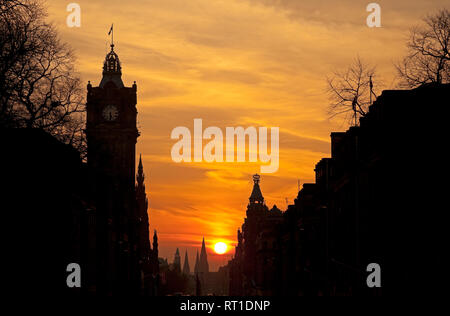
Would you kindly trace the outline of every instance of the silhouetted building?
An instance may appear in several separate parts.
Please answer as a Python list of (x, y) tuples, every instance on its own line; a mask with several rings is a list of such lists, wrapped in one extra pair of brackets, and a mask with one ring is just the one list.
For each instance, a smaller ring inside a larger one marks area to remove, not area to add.
[(138, 253), (139, 266), (141, 275), (141, 293), (144, 295), (150, 295), (152, 296), (157, 295), (158, 279), (159, 266), (158, 257), (158, 243), (156, 230), (154, 231), (153, 240), (153, 250), (150, 245), (149, 220), (147, 211), (148, 207), (148, 200), (146, 195), (144, 182), (145, 176), (143, 172), (143, 163), (140, 155), (137, 175), (136, 196), (136, 207), (138, 219), (138, 223), (137, 227), (138, 233), (139, 246), (137, 247)]
[(178, 247), (174, 256), (173, 266), (173, 270), (179, 273), (181, 272), (181, 259)]
[[(441, 280), (447, 266), (445, 236), (446, 226), (441, 206), (446, 204), (446, 194), (441, 182), (440, 166), (446, 165), (444, 144), (446, 140), (442, 130), (448, 117), (436, 115), (435, 109), (444, 108), (450, 97), (450, 84), (440, 85), (427, 85), (411, 90), (386, 90), (370, 107), (368, 114), (360, 120), (359, 126), (353, 126), (345, 132), (331, 133), (331, 157), (320, 160), (315, 167), (316, 183), (305, 183), (291, 206), (283, 213), (275, 207), (268, 211), (259, 187), (259, 176), (254, 176), (254, 185), (242, 230), (238, 232), (238, 241), (234, 257), (229, 263), (229, 295), (360, 295), (443, 294), (445, 284)], [(369, 273), (366, 269), (371, 262), (381, 266), (381, 288), (369, 288), (365, 282)]]
[(211, 272), (209, 269), (209, 265), (207, 257), (207, 253), (206, 249), (205, 238), (203, 238), (202, 243), (201, 251), (200, 252), (200, 257), (197, 250), (196, 260), (193, 277), (191, 281), (195, 288), (192, 292), (199, 296), (214, 295), (226, 295), (228, 286), (228, 275), (225, 269), (221, 269), (217, 272)]
[(276, 272), (278, 260), (278, 245), (276, 225), (282, 220), (282, 213), (275, 205), (270, 211), (265, 204), (263, 196), (260, 187), (260, 176), (256, 173), (253, 177), (254, 183), (247, 208), (247, 216), (242, 227), (242, 233), (238, 229), (238, 245), (236, 246), (235, 257), (230, 263), (230, 269), (229, 273), (230, 281), (230, 295), (272, 295), (275, 287), (274, 283), (276, 279)]
[(0, 170), (2, 185), (1, 202), (3, 233), (6, 238), (2, 246), (4, 271), (2, 283), (9, 295), (19, 296), (29, 292), (33, 295), (52, 296), (64, 294), (79, 294), (82, 288), (69, 288), (66, 284), (67, 275), (66, 268), (69, 263), (80, 263), (82, 252), (81, 247), (83, 219), (82, 215), (95, 207), (87, 198), (86, 181), (87, 171), (80, 158), (80, 154), (72, 146), (64, 144), (40, 129), (4, 129), (0, 126), (0, 141), (2, 145), (2, 153), (0, 157)]
[[(18, 237), (15, 251), (24, 251), (26, 243), (28, 261), (32, 260), (37, 272), (30, 282), (37, 285), (32, 292), (47, 293), (87, 293), (107, 295), (120, 294), (157, 295), (159, 282), (158, 243), (155, 230), (152, 250), (149, 235), (148, 201), (145, 190), (143, 166), (141, 158), (135, 179), (135, 146), (139, 133), (136, 126), (137, 111), (136, 106), (137, 90), (136, 83), (131, 87), (125, 87), (121, 79), (121, 68), (118, 56), (111, 44), (111, 51), (107, 54), (103, 67), (103, 77), (98, 87), (87, 84), (87, 121), (86, 125), (87, 147), (87, 163), (83, 163), (78, 152), (69, 145), (65, 145), (41, 130), (25, 129), (8, 130), (6, 135), (2, 127), (0, 135), (7, 154), (2, 159), (2, 177), (12, 190), (5, 201), (8, 212), (22, 215), (31, 225), (22, 225), (27, 241), (23, 243)], [(69, 263), (78, 263), (81, 268), (81, 288), (68, 288), (65, 282), (68, 274), (66, 268)], [(12, 267), (19, 269), (22, 256), (17, 256)], [(18, 276), (16, 284), (28, 287), (25, 280), (21, 281)], [(27, 269), (21, 269), (19, 275), (26, 275)]]
[(103, 68), (103, 76), (99, 86), (94, 88), (89, 82), (87, 89), (87, 121), (86, 132), (88, 149), (87, 156), (89, 176), (88, 181), (90, 195), (96, 206), (95, 210), (91, 210), (88, 215), (88, 247), (82, 261), (85, 267), (86, 285), (91, 292), (110, 294), (117, 293), (155, 295), (158, 270), (156, 231), (154, 238), (154, 251), (150, 248), (149, 223), (147, 212), (148, 202), (145, 191), (143, 166), (140, 158), (135, 186), (135, 146), (139, 133), (136, 126), (137, 108), (137, 86), (125, 87), (121, 78), (122, 73), (119, 59), (112, 43), (111, 50), (106, 56)]
[(204, 237), (202, 241), (202, 246), (201, 250), (199, 263), (198, 268), (198, 273), (208, 273), (209, 271), (209, 266), (207, 258), (207, 255), (205, 243)]
[(198, 255), (198, 250), (197, 253), (196, 262), (194, 271), (196, 279), (196, 284), (200, 284), (200, 290), (198, 287), (196, 290), (197, 295), (206, 295), (208, 290), (209, 276), (208, 278), (209, 270), (209, 265), (207, 259), (207, 255), (206, 251), (205, 240), (203, 236), (201, 251), (200, 252), (200, 258)]
[(187, 250), (186, 249), (184, 262), (183, 269), (183, 274), (188, 275), (190, 275), (190, 268), (188, 258)]

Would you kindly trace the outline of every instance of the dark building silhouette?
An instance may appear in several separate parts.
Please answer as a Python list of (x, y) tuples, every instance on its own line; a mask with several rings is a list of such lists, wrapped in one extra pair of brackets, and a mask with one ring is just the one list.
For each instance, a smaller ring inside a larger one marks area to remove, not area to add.
[(228, 271), (225, 267), (220, 268), (218, 272), (211, 272), (209, 269), (209, 265), (208, 261), (205, 240), (203, 237), (202, 242), (200, 256), (197, 250), (195, 267), (194, 268), (194, 275), (190, 279), (190, 283), (193, 288), (191, 292), (197, 296), (218, 295), (226, 295), (228, 291)]
[(282, 221), (282, 213), (275, 205), (270, 211), (265, 203), (260, 187), (260, 176), (256, 173), (253, 177), (254, 185), (250, 196), (246, 214), (247, 216), (242, 227), (242, 233), (238, 229), (238, 245), (236, 246), (235, 257), (230, 263), (230, 269), (229, 273), (230, 281), (230, 291), (231, 295), (271, 295), (274, 287), (277, 275), (276, 272), (278, 261), (276, 250), (277, 250), (277, 236), (274, 227)]
[(141, 292), (145, 295), (157, 295), (157, 290), (159, 281), (158, 240), (156, 229), (153, 235), (153, 250), (150, 244), (150, 240), (148, 211), (148, 201), (145, 190), (143, 166), (141, 157), (140, 155), (137, 175), (136, 196), (136, 207), (138, 219), (138, 225), (137, 230), (139, 235), (138, 240), (139, 240), (138, 253), (139, 267), (141, 275)]
[(186, 249), (185, 256), (183, 267), (183, 274), (188, 275), (190, 275), (190, 268), (188, 258), (187, 250)]
[(148, 202), (145, 191), (143, 166), (140, 158), (135, 186), (135, 146), (139, 133), (136, 126), (137, 110), (137, 87), (135, 82), (132, 87), (125, 87), (121, 78), (122, 73), (119, 59), (112, 43), (111, 50), (106, 56), (103, 68), (103, 76), (99, 86), (94, 88), (89, 82), (87, 89), (87, 121), (86, 132), (88, 149), (87, 158), (90, 192), (96, 207), (88, 216), (92, 218), (89, 222), (88, 229), (90, 233), (88, 240), (89, 246), (83, 261), (87, 268), (87, 286), (92, 291), (110, 294), (123, 292), (129, 294), (136, 293), (155, 294), (155, 287), (158, 265), (156, 232), (154, 241), (155, 253), (151, 250), (148, 229), (149, 224), (147, 212)]
[[(322, 159), (315, 167), (316, 183), (305, 183), (291, 206), (283, 213), (274, 206), (270, 212), (265, 205), (259, 186), (259, 177), (254, 175), (254, 185), (242, 230), (238, 230), (238, 241), (234, 257), (229, 263), (229, 295), (382, 295), (443, 294), (445, 286), (442, 277), (448, 264), (445, 253), (445, 215), (442, 208), (445, 203), (445, 190), (440, 184), (444, 175), (437, 171), (444, 165), (446, 136), (442, 129), (447, 119), (447, 115), (436, 115), (435, 109), (443, 109), (450, 99), (450, 85), (427, 85), (411, 90), (387, 90), (371, 105), (368, 115), (360, 119), (360, 124), (342, 132), (331, 134), (331, 157)], [(375, 262), (381, 266), (381, 288), (369, 288), (366, 283), (367, 265)]]
[(177, 272), (177, 273), (181, 273), (181, 259), (178, 247), (174, 256), (173, 266), (173, 270)]
[(9, 295), (18, 296), (28, 293), (38, 296), (69, 294), (81, 294), (81, 288), (67, 288), (66, 281), (67, 275), (66, 268), (69, 263), (79, 263), (81, 256), (81, 241), (82, 237), (80, 229), (83, 224), (82, 214), (94, 206), (85, 198), (87, 194), (85, 178), (87, 174), (87, 168), (83, 165), (78, 152), (69, 145), (65, 145), (43, 131), (36, 129), (0, 129), (0, 139), (2, 146), (2, 153), (0, 157), (0, 170), (3, 187), (1, 197), (1, 209), (3, 213), (3, 234), (9, 238), (3, 244), (4, 258), (3, 263), (5, 271), (2, 282)]
[(208, 273), (209, 271), (209, 266), (208, 262), (206, 249), (204, 237), (202, 241), (202, 246), (200, 254), (200, 258), (198, 268), (198, 273)]
[[(208, 294), (209, 288), (210, 279), (209, 276), (209, 265), (207, 260), (207, 256), (205, 242), (204, 237), (203, 237), (199, 260), (196, 263), (195, 275), (198, 280), (199, 280), (200, 284), (200, 289), (196, 289), (196, 293), (202, 293), (199, 295), (204, 295)], [(198, 251), (197, 253), (197, 260), (198, 258)]]
[[(79, 153), (70, 146), (63, 144), (41, 130), (25, 129), (1, 130), (1, 138), (6, 150), (1, 162), (3, 179), (9, 186), (5, 203), (7, 212), (12, 214), (11, 223), (22, 223), (22, 234), (10, 251), (19, 254), (27, 248), (25, 261), (23, 255), (12, 256), (10, 271), (16, 271), (15, 286), (27, 287), (26, 272), (31, 269), (37, 272), (27, 281), (35, 287), (32, 291), (42, 294), (53, 293), (57, 294), (66, 293), (112, 295), (158, 295), (159, 276), (158, 245), (156, 230), (153, 239), (153, 250), (150, 245), (148, 209), (148, 201), (145, 190), (143, 165), (141, 158), (135, 179), (135, 145), (139, 133), (136, 127), (136, 108), (137, 86), (125, 87), (121, 79), (121, 68), (118, 56), (111, 44), (111, 50), (106, 56), (103, 68), (103, 77), (98, 87), (94, 87), (89, 83), (87, 87), (87, 122), (86, 127), (87, 145), (87, 163), (82, 162)], [(81, 288), (68, 288), (66, 282), (68, 263), (78, 263), (81, 268)], [(32, 268), (21, 266), (26, 262), (32, 262)], [(16, 218), (19, 214), (24, 218), (20, 222)]]

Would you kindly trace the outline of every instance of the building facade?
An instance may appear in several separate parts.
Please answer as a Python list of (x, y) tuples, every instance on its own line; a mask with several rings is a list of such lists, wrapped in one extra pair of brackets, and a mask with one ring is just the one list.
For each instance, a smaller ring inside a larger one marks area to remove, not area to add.
[(124, 86), (121, 77), (122, 73), (119, 58), (114, 49), (114, 44), (111, 44), (111, 51), (107, 54), (104, 62), (102, 79), (98, 87), (93, 87), (89, 81), (87, 88), (87, 121), (86, 125), (87, 147), (88, 182), (90, 190), (90, 199), (96, 207), (87, 212), (86, 242), (87, 246), (83, 256), (83, 263), (86, 268), (86, 283), (90, 292), (109, 294), (117, 293), (155, 295), (158, 281), (157, 238), (155, 231), (153, 249), (151, 249), (149, 237), (149, 221), (147, 213), (148, 203), (145, 191), (143, 166), (140, 158), (136, 179), (135, 175), (135, 147), (139, 133), (136, 126), (137, 114), (137, 87), (135, 82), (131, 87)]
[[(238, 230), (238, 242), (233, 259), (229, 263), (229, 295), (395, 295), (423, 293), (427, 295), (445, 293), (442, 278), (448, 262), (444, 253), (446, 236), (445, 215), (441, 208), (445, 203), (445, 194), (440, 182), (439, 166), (446, 165), (444, 149), (431, 140), (444, 141), (442, 135), (443, 117), (438, 117), (425, 107), (441, 108), (450, 98), (450, 84), (424, 86), (411, 90), (385, 90), (370, 107), (368, 114), (360, 120), (359, 125), (350, 127), (346, 132), (331, 133), (331, 157), (320, 160), (315, 167), (316, 183), (305, 183), (294, 202), (283, 213), (275, 208), (268, 212), (259, 187), (259, 177), (254, 176), (254, 185), (242, 230)], [(381, 268), (381, 287), (368, 287), (367, 278), (370, 273), (367, 269), (370, 263), (376, 263)]]

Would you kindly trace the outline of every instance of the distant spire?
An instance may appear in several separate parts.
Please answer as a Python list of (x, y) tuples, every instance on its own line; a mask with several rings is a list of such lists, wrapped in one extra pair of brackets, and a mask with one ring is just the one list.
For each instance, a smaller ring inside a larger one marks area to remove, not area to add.
[(181, 272), (181, 260), (179, 252), (179, 250), (177, 247), (174, 259), (174, 264), (173, 262), (174, 270), (180, 272)]
[(207, 259), (207, 253), (206, 251), (205, 240), (203, 236), (202, 246), (200, 255), (200, 259), (199, 263), (198, 272), (202, 272), (205, 273), (209, 272), (209, 265)]
[(250, 203), (260, 203), (260, 204), (264, 203), (264, 199), (260, 188), (259, 185), (260, 179), (260, 175), (256, 174), (252, 176), (254, 177), (253, 178), (254, 184), (252, 192), (250, 198), (249, 196)]
[(186, 249), (185, 256), (183, 270), (183, 274), (188, 275), (190, 275), (190, 268), (188, 258), (188, 254)]

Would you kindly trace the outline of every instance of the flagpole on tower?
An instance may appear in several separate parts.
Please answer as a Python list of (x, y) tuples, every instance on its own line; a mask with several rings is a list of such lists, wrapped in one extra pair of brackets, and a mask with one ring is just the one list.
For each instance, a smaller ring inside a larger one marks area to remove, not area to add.
[(109, 29), (108, 35), (111, 35), (111, 47), (114, 47), (114, 34), (113, 25), (112, 23), (110, 30)]

